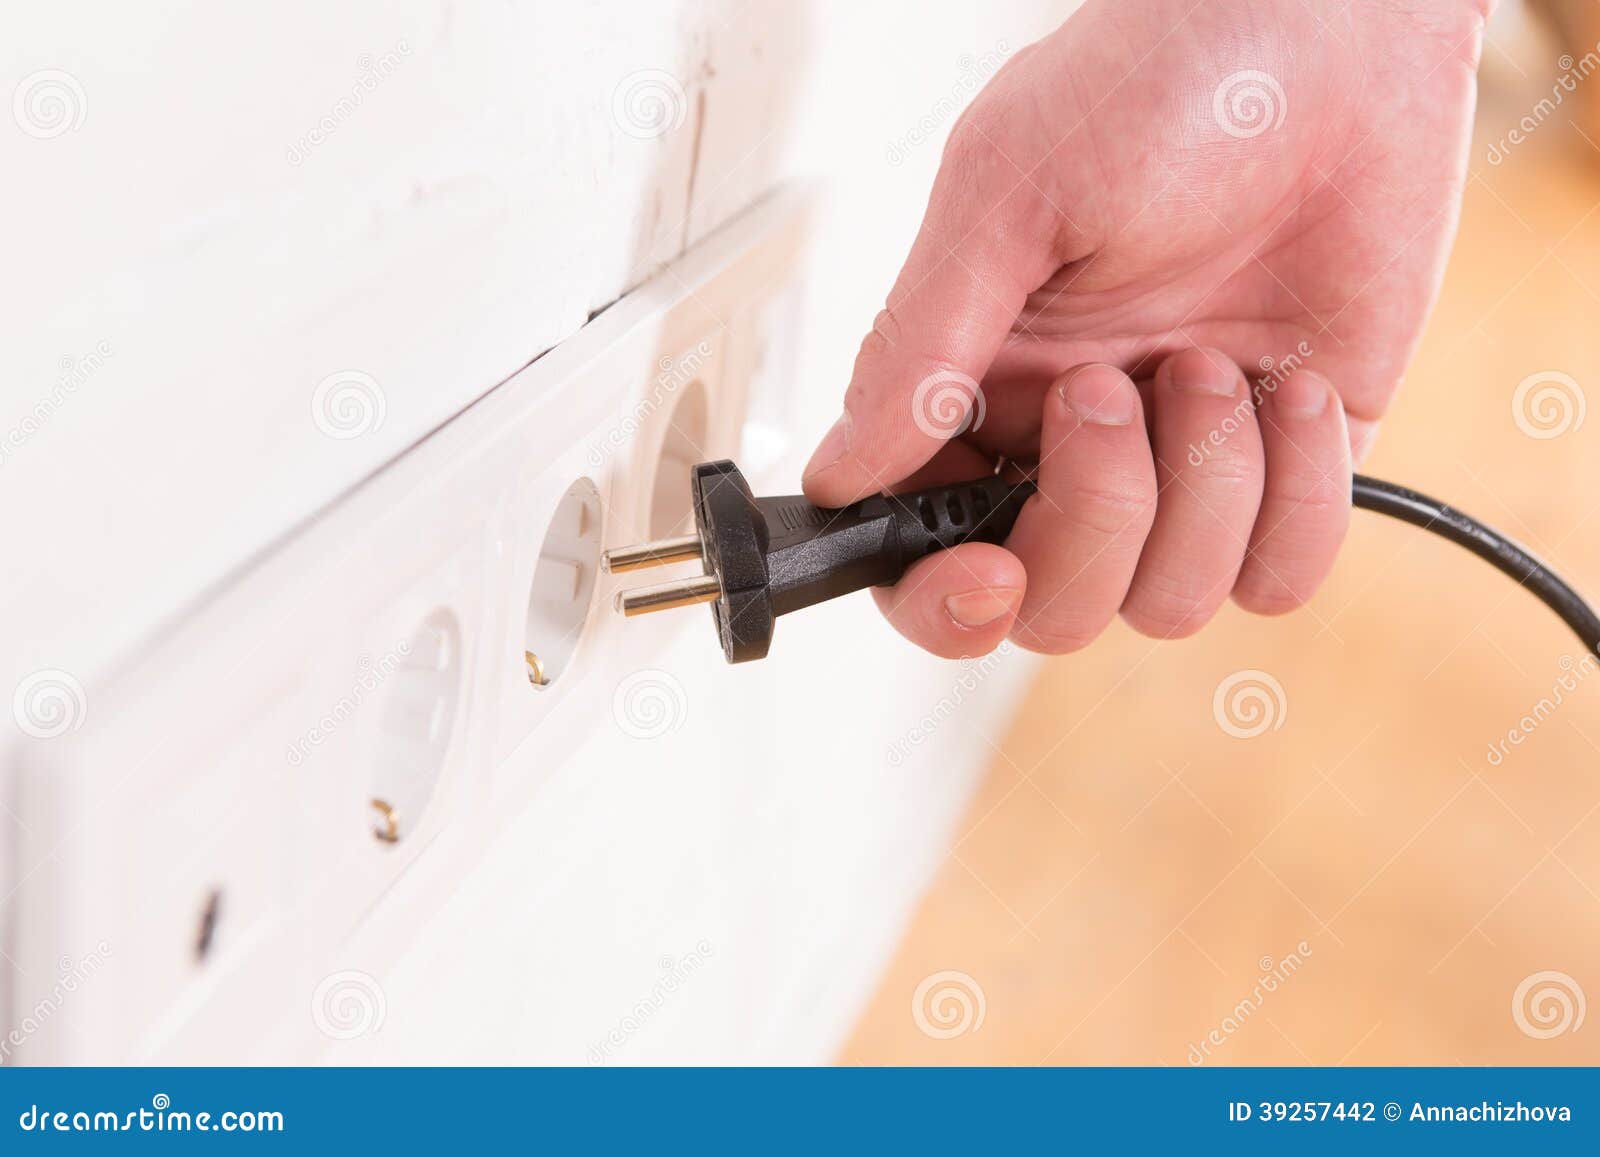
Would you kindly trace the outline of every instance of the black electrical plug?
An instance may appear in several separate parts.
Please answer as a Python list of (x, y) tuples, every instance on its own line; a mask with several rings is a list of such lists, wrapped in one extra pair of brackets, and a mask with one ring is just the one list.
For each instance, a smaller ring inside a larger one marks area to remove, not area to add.
[(801, 496), (756, 498), (733, 461), (721, 460), (694, 466), (691, 485), (696, 531), (693, 535), (608, 551), (603, 558), (608, 571), (621, 572), (700, 558), (704, 574), (671, 583), (619, 592), (616, 607), (629, 616), (709, 601), (726, 659), (732, 664), (761, 658), (768, 653), (777, 616), (871, 586), (893, 585), (918, 558), (966, 542), (1000, 543), (1009, 534), (1022, 507), (1035, 488), (1031, 482), (1011, 482), (997, 476), (905, 494), (873, 497), (840, 509), (819, 508)]
[[(920, 557), (970, 541), (997, 543), (1007, 538), (1023, 505), (1036, 489), (1031, 481), (1011, 482), (996, 476), (906, 494), (874, 497), (840, 509), (818, 508), (802, 496), (755, 498), (734, 463), (724, 460), (696, 465), (691, 478), (695, 534), (605, 552), (605, 568), (619, 572), (699, 559), (702, 575), (653, 587), (620, 592), (616, 607), (628, 616), (710, 601), (724, 653), (731, 664), (765, 657), (777, 616), (870, 586), (893, 584)], [(1558, 614), (1593, 654), (1600, 654), (1600, 615), (1562, 578), (1524, 548), (1488, 526), (1434, 498), (1385, 481), (1356, 474), (1352, 490), (1353, 505), (1400, 519), (1457, 543), (1516, 580)]]

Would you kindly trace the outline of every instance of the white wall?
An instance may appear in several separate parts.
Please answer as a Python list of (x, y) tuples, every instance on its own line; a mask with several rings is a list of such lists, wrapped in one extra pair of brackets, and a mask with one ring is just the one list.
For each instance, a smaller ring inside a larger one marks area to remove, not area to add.
[[(662, 268), (787, 176), (821, 178), (796, 352), (795, 397), (783, 420), (795, 439), (770, 477), (789, 480), (837, 408), (852, 356), (911, 237), (952, 115), (1000, 59), (1060, 19), (1055, 5), (794, 5), (731, 2), (709, 5), (283, 4), (253, 12), (222, 6), (39, 5), (10, 15), (0, 69), (15, 115), (0, 126), (6, 192), (0, 232), (13, 274), (0, 291), (0, 520), (13, 547), (0, 580), (0, 675), (9, 689), (41, 669), (67, 671), (88, 690), (88, 723), (127, 716), (140, 666), (207, 601), (225, 598), (348, 492), (634, 286), (676, 277)], [(882, 737), (902, 735), (952, 686), (952, 668), (909, 653), (859, 599), (817, 611), (804, 632), (782, 623), (780, 656), (756, 673), (706, 665), (698, 635), (679, 661), (706, 697), (780, 738), (766, 777), (749, 777), (769, 756), (726, 736), (715, 707), (695, 711), (644, 796), (627, 771), (638, 753), (601, 718), (592, 736), (562, 740), (563, 765), (490, 823), (450, 880), (455, 891), (408, 940), (391, 915), (305, 948), (382, 974), (393, 1018), (383, 1037), (339, 1044), (331, 1059), (566, 1059), (646, 990), (658, 957), (691, 952), (708, 920), (691, 900), (714, 892), (717, 964), (618, 1059), (827, 1059), (890, 947), (988, 750), (975, 734), (890, 768)], [(115, 754), (85, 739), (96, 760), (78, 768), (59, 740), (14, 734), (8, 749), (4, 854), (8, 1013), (15, 1024), (59, 957), (88, 949), (54, 940), (69, 908), (117, 873), (117, 857), (147, 854), (137, 816), (111, 828), (121, 844), (64, 872), (59, 846), (83, 817), (52, 812), (21, 786), (44, 769), (71, 763), (89, 788)], [(352, 369), (378, 384), (384, 420), (357, 439), (328, 438), (311, 415), (318, 382)], [(69, 1035), (33, 1037), (37, 1057), (111, 1061), (86, 999)], [(246, 654), (220, 657), (194, 646), (200, 681), (271, 679)], [(562, 1034), (526, 1031), (551, 1017), (517, 980), (537, 954), (542, 996), (573, 1011)], [(709, 807), (725, 811), (713, 851), (675, 841)], [(670, 129), (655, 136), (626, 92), (660, 93)], [(607, 854), (599, 817), (622, 815), (637, 856)], [(281, 1046), (240, 1040), (240, 1054), (288, 1060), (306, 1048), (293, 1033)], [(712, 764), (711, 798), (674, 786), (695, 763)], [(997, 728), (1005, 703), (998, 678), (974, 724)], [(217, 724), (198, 709), (172, 723), (213, 741)], [(599, 912), (663, 911), (648, 921), (592, 921)], [(142, 946), (122, 942), (110, 968), (132, 969)], [(553, 458), (566, 447), (532, 441), (526, 454)], [(152, 791), (152, 816), (184, 806)], [(560, 389), (562, 378), (534, 374), (529, 389)]]

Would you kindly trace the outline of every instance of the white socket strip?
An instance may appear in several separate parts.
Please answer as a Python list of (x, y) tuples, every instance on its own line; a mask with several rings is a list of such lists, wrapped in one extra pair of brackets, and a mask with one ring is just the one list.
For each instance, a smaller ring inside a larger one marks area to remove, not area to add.
[[(773, 470), (789, 450), (792, 348), (807, 200), (785, 192), (757, 206), (329, 507), (86, 688), (94, 708), (79, 731), (8, 751), (5, 796), (21, 834), (5, 860), (6, 1063), (823, 1061), (837, 1044), (932, 860), (886, 852), (878, 899), (828, 919), (808, 913), (863, 869), (842, 854), (836, 876), (795, 828), (807, 824), (805, 768), (839, 759), (828, 738), (793, 708), (801, 675), (724, 665), (703, 607), (624, 623), (609, 607), (617, 583), (597, 569), (600, 549), (678, 531), (688, 518), (688, 465), (736, 455), (755, 486), (792, 487)], [(897, 774), (925, 776), (923, 823), (937, 831), (955, 816), (984, 750), (950, 735), (937, 766), (915, 759)], [(949, 667), (923, 665), (882, 694), (871, 765), (952, 678)], [(871, 608), (857, 606), (806, 631), (782, 623), (777, 647), (814, 671), (848, 647)], [(1024, 664), (981, 689), (1002, 699)], [(856, 853), (870, 857), (874, 832), (854, 832)]]

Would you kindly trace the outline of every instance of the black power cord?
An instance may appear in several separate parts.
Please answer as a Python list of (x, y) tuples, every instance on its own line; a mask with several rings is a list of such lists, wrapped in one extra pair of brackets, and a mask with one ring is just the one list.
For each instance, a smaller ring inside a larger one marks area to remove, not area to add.
[(1469, 550), (1521, 584), (1559, 615), (1591, 652), (1600, 652), (1600, 617), (1569, 584), (1519, 544), (1451, 506), (1413, 490), (1392, 483), (1357, 474), (1353, 481), (1353, 502), (1356, 507), (1379, 512), (1427, 530)]
[[(1031, 481), (1013, 482), (996, 476), (905, 494), (876, 496), (840, 509), (818, 508), (801, 495), (757, 498), (731, 460), (699, 463), (690, 476), (696, 532), (680, 538), (612, 550), (605, 554), (606, 568), (617, 572), (698, 559), (705, 573), (686, 580), (620, 592), (617, 607), (628, 616), (708, 601), (726, 658), (731, 664), (762, 658), (768, 652), (777, 616), (868, 587), (892, 584), (924, 555), (970, 541), (1002, 543), (1035, 487)], [(1600, 651), (1600, 618), (1573, 588), (1517, 543), (1448, 505), (1403, 487), (1357, 474), (1353, 484), (1353, 505), (1398, 518), (1463, 546), (1524, 585), (1562, 618), (1591, 652)]]

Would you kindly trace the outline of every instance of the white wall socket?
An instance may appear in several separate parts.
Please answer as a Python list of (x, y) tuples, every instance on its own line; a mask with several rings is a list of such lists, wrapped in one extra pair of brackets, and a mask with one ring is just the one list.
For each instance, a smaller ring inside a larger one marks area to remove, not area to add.
[[(726, 667), (703, 608), (624, 622), (608, 606), (616, 583), (596, 570), (600, 549), (674, 531), (688, 516), (688, 466), (701, 459), (736, 456), (758, 490), (790, 490), (804, 451), (791, 410), (807, 197), (788, 191), (757, 205), (337, 501), (215, 590), (194, 592), (182, 614), (81, 681), (88, 709), (58, 735), (16, 737), (5, 752), (3, 951), (0, 1057), (7, 1063), (232, 1062), (594, 1063), (827, 1061), (838, 1047), (929, 874), (990, 750), (984, 735), (1028, 670), (1018, 657), (956, 668), (897, 644), (863, 597), (817, 608), (781, 629), (768, 662)], [(964, 722), (923, 743), (957, 705)], [(527, 651), (538, 655), (545, 685), (530, 679)]]
[[(492, 392), (227, 583), (83, 689), (93, 707), (80, 730), (46, 739), (24, 735), (8, 753), (5, 801), (19, 821), (7, 864), (5, 1024), (29, 1027), (5, 1052), (15, 1062), (293, 1059), (327, 1040), (307, 1011), (333, 949), (378, 914), (407, 877), (403, 940), (425, 936), (430, 907), (469, 871), (509, 807), (525, 804), (587, 726), (610, 726), (620, 624), (608, 611), (609, 579), (598, 572), (600, 549), (671, 528), (687, 515), (689, 464), (736, 453), (752, 373), (777, 317), (769, 306), (793, 286), (805, 215), (803, 198), (790, 193), (765, 202)], [(530, 680), (525, 650), (542, 656), (545, 684)], [(788, 383), (778, 374), (762, 407), (780, 406)], [(81, 971), (69, 999), (53, 999), (63, 977)]]

